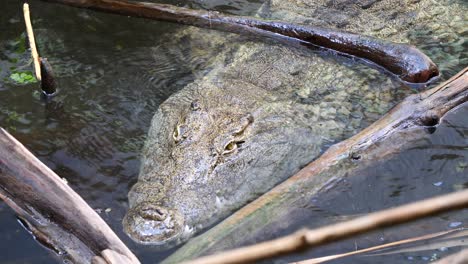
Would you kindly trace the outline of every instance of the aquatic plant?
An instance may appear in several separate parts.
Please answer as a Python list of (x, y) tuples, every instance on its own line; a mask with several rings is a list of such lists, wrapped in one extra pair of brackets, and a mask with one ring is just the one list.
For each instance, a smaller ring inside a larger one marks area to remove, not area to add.
[(23, 72), (14, 72), (10, 75), (10, 79), (11, 79), (17, 83), (20, 84), (26, 84), (33, 83), (37, 82), (31, 71), (25, 71)]

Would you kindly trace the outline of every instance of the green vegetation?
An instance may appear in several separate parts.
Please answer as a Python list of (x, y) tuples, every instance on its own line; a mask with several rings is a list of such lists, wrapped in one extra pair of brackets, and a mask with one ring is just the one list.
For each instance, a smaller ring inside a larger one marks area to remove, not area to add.
[(11, 45), (14, 49), (14, 52), (18, 54), (23, 54), (25, 53), (27, 49), (26, 40), (26, 33), (23, 32), (22, 34), (11, 43)]
[(26, 38), (26, 34), (23, 33), (15, 39), (8, 42), (6, 46), (6, 51), (5, 55), (7, 59), (10, 64), (7, 64), (8, 70), (4, 67), (5, 73), (1, 74), (4, 81), (6, 82), (13, 81), (14, 83), (22, 85), (37, 82), (34, 75), (30, 70), (25, 70), (31, 67), (31, 59), (28, 53)]
[(11, 79), (17, 83), (22, 84), (24, 84), (33, 83), (37, 81), (33, 75), (32, 72), (28, 71), (24, 71), (26, 72), (15, 72), (10, 75), (10, 79)]

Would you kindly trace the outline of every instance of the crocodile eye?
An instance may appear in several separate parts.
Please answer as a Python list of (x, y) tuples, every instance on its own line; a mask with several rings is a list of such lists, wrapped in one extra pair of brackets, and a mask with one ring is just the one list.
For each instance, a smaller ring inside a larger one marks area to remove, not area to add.
[(237, 149), (238, 147), (237, 143), (233, 141), (230, 142), (226, 145), (222, 154), (227, 154), (231, 153)]

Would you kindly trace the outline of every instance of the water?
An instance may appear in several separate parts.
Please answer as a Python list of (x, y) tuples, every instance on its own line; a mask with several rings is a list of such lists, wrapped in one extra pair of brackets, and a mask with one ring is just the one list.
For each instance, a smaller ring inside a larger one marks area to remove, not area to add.
[[(144, 263), (154, 263), (168, 255), (173, 251), (155, 252), (149, 247), (138, 246), (122, 233), (121, 221), (127, 207), (127, 192), (137, 179), (139, 165), (139, 152), (143, 144), (152, 116), (160, 103), (173, 93), (210, 69), (209, 57), (189, 53), (194, 40), (190, 39), (176, 45), (170, 35), (181, 29), (179, 25), (99, 13), (36, 1), (30, 4), (38, 44), (42, 56), (48, 57), (59, 78), (60, 92), (48, 105), (40, 100), (37, 84), (17, 84), (9, 77), (15, 72), (30, 71), (29, 55), (25, 50), (24, 26), (21, 12), (22, 0), (3, 0), (0, 21), (0, 125), (12, 134), (60, 176), (67, 179), (70, 185), (94, 208), (100, 211), (103, 218)], [(349, 180), (331, 193), (318, 206), (330, 213), (330, 217), (321, 218), (321, 222), (332, 221), (334, 216), (363, 213), (446, 192), (467, 186), (466, 158), (468, 125), (463, 117), (468, 109), (463, 107), (429, 138), (425, 147), (411, 150), (383, 165), (381, 172), (368, 172)], [(18, 224), (14, 214), (4, 203), (0, 202), (0, 258), (3, 263), (46, 263), (57, 262), (57, 257), (43, 248)], [(250, 15), (259, 8), (261, 1), (191, 1), (183, 4), (188, 7), (213, 9), (234, 14)], [(460, 222), (466, 226), (468, 219), (450, 213), (439, 221), (431, 222), (432, 229), (447, 228), (451, 222)], [(444, 74), (448, 76), (459, 70), (462, 62), (458, 61), (448, 65)], [(329, 248), (326, 252), (337, 253), (350, 247), (345, 243)], [(168, 3), (183, 5), (177, 1), (164, 1)], [(363, 182), (372, 186), (372, 193), (366, 186)], [(303, 226), (305, 222), (298, 222), (295, 226)], [(372, 173), (381, 177), (372, 177)]]
[[(320, 194), (315, 198), (308, 202), (301, 208), (297, 208), (289, 217), (296, 220), (287, 227), (275, 232), (275, 236), (288, 234), (297, 229), (303, 227), (313, 228), (356, 217), (367, 213), (394, 207), (400, 205), (468, 188), (468, 121), (465, 117), (468, 108), (466, 104), (446, 116), (433, 134), (428, 133), (412, 145), (414, 146), (388, 160), (376, 164), (372, 167), (363, 169), (344, 178), (332, 188)], [(277, 263), (296, 261), (311, 258), (343, 253), (405, 239), (468, 226), (468, 209), (443, 214), (439, 216), (428, 218), (398, 227), (388, 228), (308, 251), (302, 254), (281, 259)], [(441, 247), (434, 249), (370, 257), (351, 257), (337, 260), (329, 263), (427, 263), (430, 259), (435, 257), (439, 258), (457, 252), (461, 247), (456, 246), (441, 250)], [(468, 247), (465, 234), (463, 247)], [(263, 234), (267, 237), (271, 234)]]

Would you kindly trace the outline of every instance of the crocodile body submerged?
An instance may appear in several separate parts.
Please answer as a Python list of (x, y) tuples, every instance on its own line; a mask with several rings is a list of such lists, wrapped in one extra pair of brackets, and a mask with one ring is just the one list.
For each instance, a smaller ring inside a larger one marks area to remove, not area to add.
[[(349, 60), (315, 54), (301, 49), (294, 49), (279, 45), (247, 41), (234, 35), (223, 36), (218, 33), (191, 28), (184, 32), (193, 36), (205, 34), (207, 50), (212, 45), (223, 45), (223, 51), (213, 58), (214, 69), (172, 96), (160, 106), (153, 118), (144, 150), (139, 180), (129, 192), (130, 209), (123, 221), (125, 232), (138, 242), (154, 244), (173, 245), (181, 242), (205, 228), (224, 218), (243, 205), (259, 196), (290, 176), (316, 157), (330, 144), (348, 137), (377, 119), (383, 113), (412, 91), (399, 82), (361, 64), (356, 65)], [(439, 12), (427, 18), (422, 15), (433, 11), (435, 4), (431, 1), (383, 1), (372, 1), (367, 5), (353, 5), (351, 11), (345, 3), (333, 9), (326, 5), (331, 1), (302, 1), (301, 5), (282, 0), (272, 0), (259, 14), (287, 21), (320, 24), (317, 16), (327, 8), (338, 13), (324, 26), (342, 27), (351, 32), (386, 38), (398, 42), (408, 42), (411, 25), (423, 23), (430, 28), (432, 20), (450, 20), (450, 13)], [(385, 15), (385, 11), (395, 10), (400, 3), (399, 17)], [(340, 19), (347, 14), (354, 14), (355, 20), (349, 19), (344, 25)], [(392, 32), (378, 24), (392, 23)], [(370, 20), (366, 25), (361, 22), (366, 19)]]

